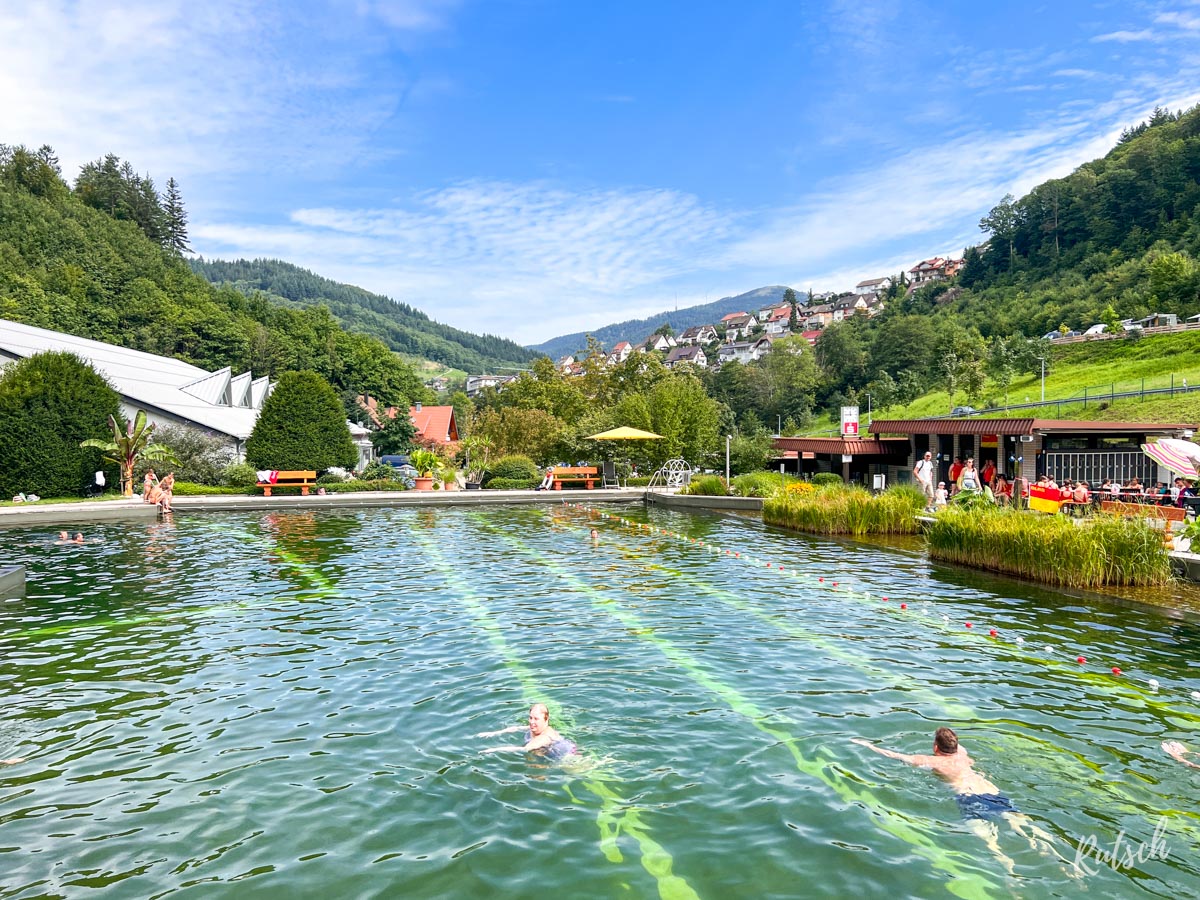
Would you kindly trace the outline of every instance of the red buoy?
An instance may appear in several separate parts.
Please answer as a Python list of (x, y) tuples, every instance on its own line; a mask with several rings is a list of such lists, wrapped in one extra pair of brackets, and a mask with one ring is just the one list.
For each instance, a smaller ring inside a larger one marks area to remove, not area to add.
[(994, 637), (998, 636), (997, 635), (997, 631), (994, 629), (990, 629), (989, 632), (989, 636)]
[(905, 603), (901, 603), (900, 606), (901, 609), (907, 609), (907, 604)]
[(968, 622), (965, 623), (965, 627), (969, 629), (972, 628), (972, 623), (968, 621)]
[(822, 583), (824, 582), (824, 578), (819, 576), (818, 581)]
[(1117, 666), (1112, 667), (1112, 672), (1115, 676), (1119, 676), (1122, 674), (1122, 670)]
[(1086, 658), (1082, 655), (1077, 657), (1077, 662), (1080, 664), (1085, 664), (1086, 662)]

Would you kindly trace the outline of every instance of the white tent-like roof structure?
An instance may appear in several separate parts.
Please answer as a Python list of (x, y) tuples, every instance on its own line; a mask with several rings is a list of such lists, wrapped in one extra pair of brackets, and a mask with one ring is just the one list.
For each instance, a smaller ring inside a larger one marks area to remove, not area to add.
[(68, 351), (74, 353), (107, 378), (121, 396), (124, 413), (130, 417), (139, 409), (144, 409), (151, 421), (164, 423), (173, 421), (225, 435), (241, 443), (250, 435), (271, 385), (266, 376), (256, 379), (248, 372), (233, 376), (229, 367), (213, 373), (179, 360), (0, 319), (0, 364), (47, 351)]

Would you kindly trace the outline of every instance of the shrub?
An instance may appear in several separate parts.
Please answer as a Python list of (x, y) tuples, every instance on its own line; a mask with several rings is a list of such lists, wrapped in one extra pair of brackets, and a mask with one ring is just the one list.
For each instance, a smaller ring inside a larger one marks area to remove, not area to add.
[(310, 371), (282, 373), (264, 404), (254, 429), (246, 443), (246, 461), (257, 468), (295, 470), (324, 470), (333, 466), (354, 466), (359, 457), (346, 424), (345, 411), (334, 389), (320, 375)]
[(316, 484), (324, 486), (334, 484), (341, 484), (346, 482), (346, 479), (338, 475), (331, 473), (321, 474), (316, 480)]
[[(397, 470), (390, 465), (379, 461), (375, 461), (368, 465), (360, 475), (360, 479), (366, 481), (390, 481), (397, 480)], [(331, 478), (333, 483), (344, 483), (345, 479), (334, 476), (322, 476), (322, 478)], [(332, 482), (318, 479), (318, 483), (327, 484)]]
[(9, 497), (19, 492), (34, 493), (44, 497), (80, 496), (93, 480), (94, 472), (103, 468), (111, 485), (119, 481), (116, 467), (102, 461), (100, 451), (78, 446), (83, 440), (109, 437), (108, 416), (120, 416), (120, 397), (107, 381), (80, 358), (68, 352), (47, 352), (34, 355), (6, 367), (0, 383), (0, 496)]
[[(221, 483), (223, 471), (233, 460), (235, 452), (228, 440), (198, 429), (182, 425), (168, 424), (156, 429), (153, 440), (170, 448), (176, 460), (174, 468), (177, 480), (196, 484), (217, 485)], [(135, 482), (140, 481), (150, 466), (144, 463), (135, 469)]]
[(814, 485), (819, 486), (839, 485), (843, 484), (843, 479), (839, 474), (830, 472), (831, 473), (817, 473), (812, 476), (811, 480)]
[(760, 471), (749, 473), (735, 477), (730, 486), (732, 494), (745, 497), (766, 498), (781, 490), (789, 477), (794, 481), (796, 477), (783, 475), (777, 472)]
[(501, 490), (526, 489), (533, 488), (538, 483), (538, 479), (507, 478), (503, 477), (492, 477), (486, 485), (486, 489)]
[(257, 474), (255, 468), (247, 463), (234, 463), (227, 466), (222, 472), (220, 478), (220, 484), (226, 486), (240, 487), (253, 486), (257, 481)]
[(693, 478), (684, 492), (689, 495), (708, 496), (728, 496), (729, 492), (726, 482), (722, 476), (712, 475), (701, 475)]
[(224, 485), (218, 486), (204, 485), (183, 481), (176, 481), (173, 488), (173, 493), (178, 496), (225, 495), (252, 495), (260, 493), (256, 488), (239, 485)]
[(491, 487), (491, 482), (497, 479), (528, 482), (528, 486), (535, 486), (540, 480), (538, 470), (532, 459), (524, 455), (517, 454), (502, 457), (490, 466), (484, 483)]
[(818, 489), (811, 482), (799, 481), (795, 481), (788, 484), (785, 491), (789, 495), (805, 495), (813, 493)]

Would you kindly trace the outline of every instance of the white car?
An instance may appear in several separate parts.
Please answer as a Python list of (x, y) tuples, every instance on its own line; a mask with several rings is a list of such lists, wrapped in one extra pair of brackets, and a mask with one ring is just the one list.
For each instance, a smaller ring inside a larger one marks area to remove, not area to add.
[(1098, 335), (1106, 332), (1108, 326), (1102, 322), (1089, 327), (1083, 332), (1084, 336)]

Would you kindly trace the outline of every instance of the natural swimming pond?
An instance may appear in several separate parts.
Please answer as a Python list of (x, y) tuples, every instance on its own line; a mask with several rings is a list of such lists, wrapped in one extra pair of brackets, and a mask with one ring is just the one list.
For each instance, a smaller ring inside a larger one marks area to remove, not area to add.
[[(626, 508), (617, 518), (559, 507), (337, 511), (180, 516), (175, 523), (95, 527), (86, 546), (55, 546), (50, 530), (0, 533), (3, 559), (30, 567), (27, 596), (0, 603), (0, 758), (26, 756), (26, 763), (0, 768), (0, 897), (455, 897), (806, 897), (1175, 896), (1200, 894), (1195, 771), (1165, 757), (1158, 744), (1169, 737), (1200, 746), (1200, 626), (1187, 618), (1074, 598), (1015, 582), (932, 566), (919, 555), (775, 532), (751, 521)], [(1036, 851), (1001, 822), (998, 846), (1016, 865), (1012, 877), (963, 819), (951, 791), (930, 774), (849, 743), (856, 736), (908, 753), (929, 753), (934, 728), (951, 724), (983, 772), (1051, 837), (1065, 864)], [(548, 701), (554, 724), (583, 748), (582, 761), (564, 767), (518, 753), (484, 754), (499, 742), (475, 735), (522, 722), (531, 701)], [(1096, 859), (1120, 840), (1117, 866)], [(1070, 876), (1081, 841), (1084, 871)]]

